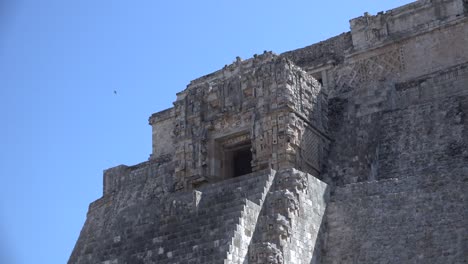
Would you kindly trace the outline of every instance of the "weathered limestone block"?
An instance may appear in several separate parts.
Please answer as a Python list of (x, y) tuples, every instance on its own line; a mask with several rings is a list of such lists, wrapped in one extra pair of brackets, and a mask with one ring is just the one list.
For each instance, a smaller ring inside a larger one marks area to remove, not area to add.
[(156, 159), (162, 156), (172, 155), (174, 152), (173, 143), (174, 122), (174, 108), (170, 108), (163, 111), (153, 114), (149, 119), (149, 123), (152, 127), (152, 154), (150, 155), (150, 159)]

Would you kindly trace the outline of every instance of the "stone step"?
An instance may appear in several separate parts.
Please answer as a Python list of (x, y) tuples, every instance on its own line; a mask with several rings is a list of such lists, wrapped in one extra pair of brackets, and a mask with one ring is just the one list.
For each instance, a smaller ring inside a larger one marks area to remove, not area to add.
[(241, 209), (227, 213), (223, 213), (217, 217), (212, 217), (209, 219), (191, 219), (191, 223), (187, 223), (183, 225), (176, 225), (180, 231), (171, 232), (170, 237), (160, 237), (161, 243), (164, 244), (168, 243), (168, 241), (182, 241), (187, 237), (207, 230), (211, 230), (211, 232), (217, 231), (228, 225), (236, 224), (235, 223), (241, 216), (243, 210), (243, 206)]
[(263, 170), (265, 171), (256, 172), (249, 174), (233, 178), (227, 179), (217, 182), (201, 186), (198, 190), (207, 194), (212, 193), (218, 193), (224, 186), (224, 191), (228, 191), (240, 187), (248, 185), (250, 183), (255, 183), (264, 182), (268, 177), (271, 171)]
[[(242, 232), (241, 219), (247, 219), (253, 211), (258, 210), (271, 183), (272, 176), (268, 175), (252, 174), (230, 179), (225, 182), (212, 183), (209, 191), (200, 187), (201, 199), (198, 208), (188, 208), (180, 214), (160, 221), (159, 230), (154, 233), (158, 235), (154, 248), (164, 248), (164, 254), (157, 256), (157, 263), (185, 263), (189, 260), (195, 263), (220, 263), (230, 249), (234, 237)], [(183, 196), (179, 196), (179, 201), (184, 201), (190, 204), (192, 193), (188, 193)]]

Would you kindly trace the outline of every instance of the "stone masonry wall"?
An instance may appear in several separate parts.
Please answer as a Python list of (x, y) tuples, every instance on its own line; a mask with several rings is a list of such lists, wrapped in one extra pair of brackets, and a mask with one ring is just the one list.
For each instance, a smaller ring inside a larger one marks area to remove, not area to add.
[[(124, 264), (124, 259), (133, 259), (132, 255), (142, 250), (144, 238), (155, 228), (155, 221), (159, 219), (158, 215), (162, 215), (162, 202), (169, 193), (170, 183), (173, 167), (173, 163), (146, 163), (134, 167), (120, 166), (104, 172), (104, 196), (90, 204), (85, 224), (68, 263), (118, 263), (115, 259), (120, 258)], [(125, 256), (120, 252), (129, 252)]]
[(468, 191), (468, 168), (464, 167), (440, 171), (427, 172), (416, 176), (399, 179), (395, 178), (385, 180), (356, 183), (337, 188), (328, 206), (326, 215), (327, 223), (326, 248), (323, 264), (348, 263), (455, 263), (459, 264), (468, 262), (468, 228)]
[[(347, 49), (348, 54), (342, 63), (333, 65), (326, 69), (322, 67), (323, 75), (329, 76), (325, 85), (329, 94), (329, 135), (332, 141), (328, 155), (330, 158), (322, 176), (331, 184), (341, 185), (347, 183), (377, 179), (379, 167), (385, 177), (403, 177), (398, 171), (390, 176), (382, 166), (390, 166), (391, 161), (396, 167), (400, 159), (401, 149), (396, 148), (395, 136), (412, 127), (412, 132), (407, 131), (399, 140), (409, 140), (414, 137), (413, 143), (419, 152), (425, 152), (428, 159), (435, 161), (433, 149), (438, 148), (445, 149), (452, 140), (461, 146), (467, 143), (456, 135), (465, 125), (446, 122), (445, 111), (456, 111), (461, 118), (464, 112), (460, 105), (463, 100), (457, 97), (466, 95), (468, 79), (465, 66), (468, 61), (468, 24), (466, 8), (458, 1), (436, 1), (432, 4), (427, 1), (419, 1), (386, 13), (395, 25), (401, 23), (410, 13), (422, 16), (446, 5), (452, 15), (441, 15), (424, 18), (432, 23), (432, 27), (422, 27), (410, 30), (400, 30), (402, 34), (392, 31), (396, 37), (372, 45), (372, 49), (358, 52), (354, 49)], [(424, 120), (425, 125), (414, 122), (416, 118)], [(417, 157), (414, 152), (405, 154), (413, 159)], [(370, 21), (376, 20), (380, 15), (369, 17)], [(405, 115), (413, 115), (413, 119), (406, 119)], [(421, 113), (421, 106), (425, 108), (426, 113)], [(427, 137), (426, 141), (418, 139), (422, 137)], [(438, 102), (445, 100), (444, 106)], [(427, 142), (437, 142), (437, 144), (427, 144)], [(311, 66), (308, 71), (315, 71)], [(451, 140), (447, 135), (454, 135)]]
[(459, 18), (465, 11), (466, 0), (422, 0), (384, 12), (379, 12), (376, 16), (371, 16), (367, 13), (363, 16), (350, 20), (351, 32), (353, 39), (353, 45), (355, 50), (364, 50), (390, 42), (395, 42), (395, 41), (409, 36), (413, 37), (423, 31), (438, 27), (443, 23), (448, 23)]
[(346, 53), (350, 51), (353, 47), (351, 33), (347, 32), (329, 39), (306, 47), (283, 53), (281, 55), (286, 57), (292, 61), (297, 65), (306, 70), (315, 69), (330, 64), (339, 64), (343, 62), (345, 58)]
[[(420, 1), (373, 16), (367, 15), (351, 20), (351, 45), (336, 53), (335, 57), (345, 53), (340, 63), (317, 64), (314, 60), (302, 60), (303, 50), (291, 51), (283, 55), (305, 62), (301, 66), (316, 77), (320, 71), (329, 99), (329, 127), (331, 142), (328, 162), (321, 177), (331, 186), (331, 203), (327, 211), (325, 263), (384, 263), (391, 262), (420, 263), (466, 263), (468, 255), (466, 237), (466, 194), (468, 190), (468, 132), (466, 118), (467, 114), (468, 76), (467, 72), (468, 54), (468, 27), (466, 1), (452, 0), (448, 1)], [(307, 49), (333, 49), (336, 45), (336, 37)]]
[[(468, 145), (468, 131), (466, 119), (468, 112), (467, 101), (468, 91), (466, 87), (468, 80), (468, 75), (465, 71), (466, 66), (458, 66), (448, 71), (413, 81), (397, 84), (393, 103), (399, 107), (394, 110), (383, 111), (357, 118), (352, 115), (348, 101), (334, 100), (330, 110), (337, 114), (333, 122), (335, 143), (331, 148), (329, 165), (327, 175), (337, 185), (385, 178), (410, 176), (419, 171), (435, 170), (445, 167), (453, 168), (461, 166), (465, 166), (468, 154), (465, 150)], [(448, 79), (447, 74), (452, 77)]]
[(174, 112), (172, 107), (163, 111), (153, 114), (149, 119), (149, 124), (152, 125), (152, 153), (149, 159), (156, 159), (162, 156), (174, 155), (173, 133), (174, 127)]

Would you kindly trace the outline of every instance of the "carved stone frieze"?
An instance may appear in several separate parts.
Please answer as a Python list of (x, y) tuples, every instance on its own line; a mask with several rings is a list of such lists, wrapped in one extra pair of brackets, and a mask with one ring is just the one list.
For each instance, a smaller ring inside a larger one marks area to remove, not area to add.
[(290, 191), (286, 189), (287, 190), (279, 190), (272, 193), (272, 197), (268, 205), (271, 211), (281, 214), (288, 217), (299, 214), (299, 201), (296, 195)]
[[(184, 161), (176, 163), (176, 172), (177, 182), (182, 182), (178, 187), (191, 188), (190, 180), (204, 175), (212, 179), (226, 177), (223, 167), (230, 166), (223, 163), (229, 162), (222, 152), (228, 148), (233, 148), (242, 144), (251, 146), (252, 158), (252, 172), (268, 168), (276, 169), (295, 166), (307, 169), (311, 168), (300, 165), (310, 163), (310, 159), (317, 160), (318, 156), (301, 155), (301, 139), (304, 128), (303, 118), (310, 117), (318, 129), (324, 130), (322, 118), (326, 112), (320, 84), (309, 75), (286, 59), (267, 52), (245, 61), (239, 61), (211, 75), (192, 81), (185, 91), (178, 94), (178, 99), (174, 104), (174, 126), (173, 130), (175, 159)], [(321, 144), (314, 134), (306, 139), (314, 144)], [(218, 160), (223, 156), (225, 160)]]
[(343, 91), (355, 89), (372, 81), (385, 80), (386, 78), (390, 78), (394, 75), (400, 73), (405, 69), (404, 52), (404, 48), (401, 46), (386, 51), (382, 53), (366, 58), (360, 59), (354, 62), (347, 64), (340, 68), (334, 71), (334, 77), (337, 89)]
[(283, 264), (283, 257), (282, 253), (277, 247), (275, 244), (270, 243), (266, 242), (268, 243), (262, 243), (256, 244), (252, 246), (252, 249), (249, 255), (249, 264)]
[(308, 193), (307, 192), (308, 184), (307, 175), (303, 172), (293, 169), (285, 169), (287, 170), (282, 170), (279, 174), (276, 182), (277, 184), (277, 188), (279, 189), (288, 190), (293, 192), (296, 194), (300, 192)]

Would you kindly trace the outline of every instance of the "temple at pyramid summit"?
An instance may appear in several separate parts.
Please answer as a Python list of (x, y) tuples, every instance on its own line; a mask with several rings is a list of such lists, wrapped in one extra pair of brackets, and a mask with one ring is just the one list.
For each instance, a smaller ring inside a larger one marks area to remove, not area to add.
[(90, 204), (86, 220), (68, 264), (280, 264), (405, 263), (468, 263), (468, 0), (421, 0), (375, 15), (367, 14), (350, 20), (350, 31), (307, 47), (279, 54), (265, 52), (246, 59), (236, 58), (232, 64), (192, 81), (179, 93), (173, 107), (151, 115), (148, 121), (152, 128), (152, 152), (148, 160), (133, 166), (122, 165), (104, 170), (103, 196)]

